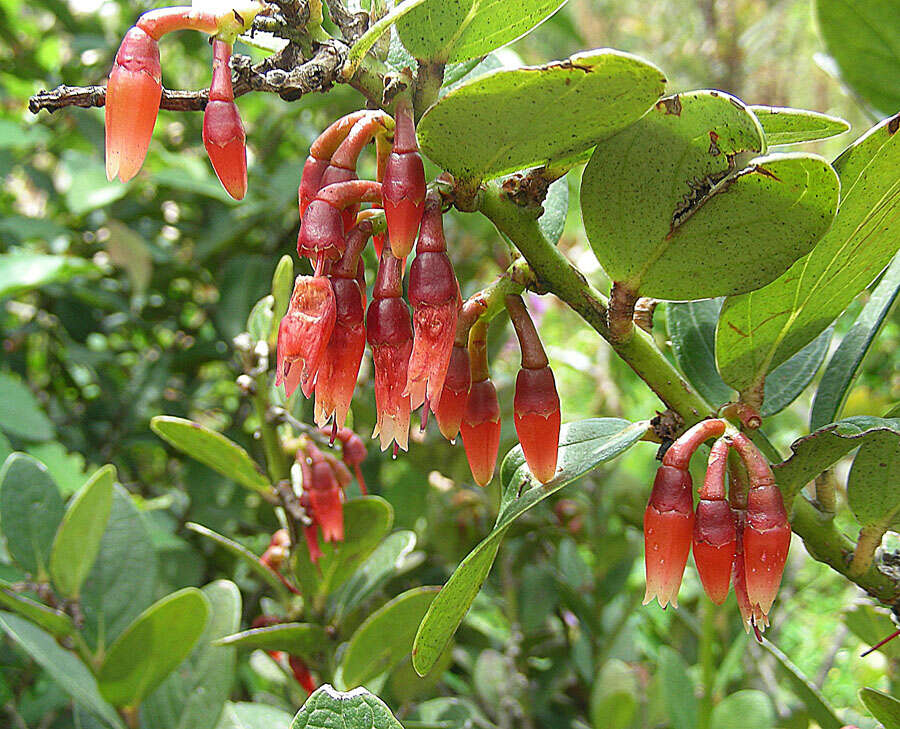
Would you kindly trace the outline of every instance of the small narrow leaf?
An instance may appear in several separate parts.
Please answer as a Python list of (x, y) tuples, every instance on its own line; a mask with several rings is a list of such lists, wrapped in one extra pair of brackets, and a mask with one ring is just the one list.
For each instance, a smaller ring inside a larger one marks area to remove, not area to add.
[(325, 684), (311, 694), (291, 724), (291, 729), (403, 729), (390, 710), (379, 698), (361, 687), (348, 692), (338, 692), (331, 685)]
[(111, 512), (116, 471), (114, 466), (108, 465), (97, 471), (73, 498), (57, 531), (50, 556), (49, 569), (50, 575), (58, 592), (66, 598), (78, 599), (82, 585), (93, 565)]
[(63, 612), (59, 612), (14, 591), (8, 582), (0, 579), (0, 606), (29, 620), (34, 624), (58, 638), (67, 637), (76, 632), (76, 627), (70, 617)]
[(763, 417), (768, 417), (777, 413), (789, 406), (805, 389), (814, 378), (827, 354), (834, 327), (829, 327), (810, 343), (776, 368), (766, 378), (764, 389), (764, 401), (760, 412)]
[(327, 647), (330, 641), (326, 631), (321, 625), (310, 623), (283, 623), (277, 625), (255, 628), (222, 637), (215, 641), (215, 645), (230, 646), (246, 650), (260, 649), (265, 650), (283, 651), (307, 660), (313, 658)]
[(714, 405), (723, 404), (735, 398), (736, 393), (724, 383), (715, 367), (715, 330), (723, 300), (719, 298), (678, 303), (674, 302), (669, 303), (666, 309), (668, 329), (673, 351), (677, 364), (688, 380), (706, 400)]
[(793, 144), (824, 139), (850, 131), (850, 124), (842, 119), (817, 112), (793, 108), (751, 105), (750, 109), (758, 119), (763, 129), (767, 143), (771, 145)]

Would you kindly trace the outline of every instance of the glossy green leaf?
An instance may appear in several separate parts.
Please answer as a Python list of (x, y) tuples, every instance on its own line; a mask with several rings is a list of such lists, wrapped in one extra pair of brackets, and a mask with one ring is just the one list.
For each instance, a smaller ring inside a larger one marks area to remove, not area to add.
[(816, 0), (815, 9), (819, 30), (828, 53), (839, 67), (841, 80), (866, 102), (884, 115), (896, 112), (900, 105), (900, 82), (898, 78), (900, 67), (900, 46), (897, 41), (900, 36), (900, 14), (892, 0)]
[(0, 628), (16, 643), (22, 647), (77, 704), (115, 729), (126, 729), (115, 710), (100, 695), (97, 682), (90, 670), (74, 654), (60, 646), (52, 636), (18, 615), (0, 611)]
[(667, 646), (660, 646), (658, 657), (658, 665), (663, 699), (673, 729), (696, 729), (698, 722), (699, 707), (695, 694), (695, 689), (686, 663), (678, 652)]
[(8, 553), (21, 567), (36, 577), (44, 577), (46, 573), (54, 537), (65, 512), (65, 507), (56, 485), (43, 465), (32, 457), (22, 453), (14, 453), (7, 458), (0, 473), (0, 529), (5, 537)]
[(806, 388), (819, 370), (827, 354), (833, 332), (833, 327), (829, 327), (810, 343), (776, 368), (767, 376), (764, 387), (764, 401), (760, 411), (763, 417), (771, 416), (789, 406)]
[(878, 285), (874, 289), (859, 315), (832, 356), (819, 383), (810, 416), (810, 428), (816, 429), (830, 422), (839, 415), (851, 387), (859, 371), (862, 361), (879, 332), (900, 290), (900, 256), (895, 256)]
[(715, 367), (714, 353), (715, 330), (723, 300), (719, 298), (684, 302), (672, 302), (667, 305), (666, 310), (668, 330), (674, 356), (679, 367), (689, 381), (705, 400), (715, 405), (719, 405), (734, 399), (735, 395), (734, 391), (724, 383)]
[(74, 257), (49, 255), (27, 252), (16, 252), (0, 255), (0, 298), (17, 295), (48, 284), (64, 282), (75, 276), (95, 273), (99, 270), (93, 263), (87, 260)]
[(221, 637), (215, 643), (219, 645), (251, 650), (256, 649), (282, 651), (307, 659), (313, 658), (327, 648), (330, 642), (328, 634), (322, 626), (312, 623), (283, 623), (277, 625), (255, 628)]
[(900, 729), (900, 701), (892, 696), (870, 688), (864, 688), (859, 691), (859, 697), (870, 713), (883, 724), (884, 729)]
[(111, 512), (116, 471), (114, 466), (108, 465), (97, 471), (74, 497), (68, 507), (54, 539), (49, 562), (49, 573), (56, 589), (64, 598), (75, 599), (79, 597), (81, 588), (93, 565)]
[(649, 427), (646, 422), (634, 423), (614, 418), (599, 418), (564, 424), (561, 430), (558, 471), (554, 480), (542, 485), (531, 475), (519, 445), (510, 451), (501, 463), (500, 475), (503, 491), (498, 518), (491, 532), (462, 561), (429, 608), (417, 632), (413, 652), (413, 664), (420, 676), (430, 671), (453, 636), (488, 575), (503, 536), (513, 521), (548, 496), (597, 467), (600, 463), (612, 459), (629, 448), (641, 438)]
[(70, 617), (65, 613), (56, 611), (13, 590), (10, 583), (0, 579), (0, 606), (25, 618), (44, 630), (59, 638), (71, 635), (77, 630)]
[(262, 563), (258, 557), (242, 545), (199, 524), (188, 522), (186, 528), (212, 541), (222, 547), (242, 561), (253, 572), (263, 580), (280, 595), (286, 595), (286, 589), (272, 569)]
[(216, 729), (288, 729), (292, 720), (291, 715), (273, 706), (265, 704), (245, 702), (227, 702), (225, 706)]
[(799, 260), (777, 279), (761, 289), (730, 298), (724, 304), (717, 331), (716, 352), (718, 368), (726, 383), (741, 392), (757, 383), (771, 370), (818, 336), (877, 275), (888, 264), (900, 245), (900, 218), (897, 214), (900, 192), (896, 171), (900, 165), (900, 136), (892, 132), (900, 125), (900, 115), (878, 125), (844, 152), (834, 163), (841, 180), (842, 196), (839, 212), (831, 228), (808, 255)]
[[(892, 620), (890, 611), (867, 603), (854, 604), (844, 612), (844, 622), (853, 634), (868, 646), (874, 646), (897, 630)], [(895, 660), (900, 659), (900, 645), (895, 639), (876, 649), (890, 659)]]
[(137, 511), (128, 493), (120, 487), (115, 486), (111, 511), (95, 561), (81, 589), (81, 606), (85, 619), (83, 632), (88, 643), (101, 650), (118, 636), (141, 611), (153, 602), (156, 593), (157, 559), (155, 548), (143, 515)]
[(395, 718), (388, 707), (376, 696), (361, 687), (348, 692), (337, 692), (331, 685), (325, 684), (311, 694), (291, 724), (291, 729), (402, 729), (402, 725)]
[(354, 687), (363, 685), (383, 672), (388, 671), (410, 655), (417, 628), (438, 591), (438, 587), (419, 587), (407, 591), (399, 595), (367, 617), (354, 633), (341, 660), (341, 679), (345, 687)]
[(219, 724), (219, 720), (231, 691), (235, 673), (236, 653), (234, 648), (214, 645), (214, 641), (236, 631), (240, 625), (242, 600), (237, 586), (228, 580), (219, 580), (201, 588), (210, 605), (210, 615), (205, 629), (192, 652), (182, 663), (141, 705), (142, 725), (150, 727), (164, 727), (168, 729), (215, 729)]
[(252, 490), (262, 493), (267, 493), (271, 490), (268, 480), (250, 456), (243, 448), (219, 433), (189, 420), (167, 416), (156, 416), (151, 421), (151, 429), (169, 444), (223, 475)]
[(765, 142), (758, 121), (739, 100), (718, 91), (699, 91), (669, 97), (657, 103), (646, 116), (621, 133), (598, 144), (582, 177), (581, 198), (584, 227), (596, 256), (610, 278), (638, 294), (670, 300), (691, 300), (749, 291), (771, 282), (811, 249), (832, 223), (838, 200), (838, 179), (830, 165), (817, 156), (796, 154), (760, 156), (745, 163), (736, 160), (765, 151)]
[[(569, 157), (620, 131), (644, 115), (662, 93), (665, 81), (658, 68), (636, 57), (610, 50), (594, 50), (546, 66), (494, 71), (460, 86), (443, 97), (424, 114), (417, 129), (421, 150), (436, 163), (458, 177), (469, 179), (491, 178), (528, 167)], [(561, 128), (568, 130), (563, 136), (558, 132)]]
[(566, 0), (429, 0), (396, 21), (396, 28), (403, 45), (417, 59), (445, 62), (458, 62), (476, 58), (519, 38), (550, 17)]
[(377, 496), (365, 496), (344, 502), (344, 541), (338, 544), (322, 543), (323, 556), (316, 566), (311, 563), (306, 548), (296, 549), (296, 574), (305, 594), (317, 594), (326, 596), (346, 581), (389, 533), (393, 522), (393, 507), (385, 500)]
[(189, 654), (205, 629), (210, 612), (210, 603), (201, 591), (194, 588), (185, 588), (156, 602), (141, 614), (118, 638), (110, 647), (98, 672), (99, 689), (104, 698), (115, 706), (138, 706)]
[(5, 405), (0, 411), (0, 429), (13, 436), (29, 441), (45, 441), (54, 437), (54, 425), (44, 413), (34, 396), (25, 384), (17, 377), (0, 372), (0, 401)]
[(791, 444), (792, 456), (774, 467), (775, 476), (787, 503), (802, 488), (819, 474), (834, 464), (843, 457), (880, 433), (886, 433), (894, 437), (900, 436), (900, 418), (892, 418), (886, 419), (868, 416), (856, 416), (827, 425)]
[(900, 434), (888, 432), (879, 432), (871, 435), (860, 448), (854, 460), (847, 482), (847, 495), (848, 503), (858, 522), (864, 527), (877, 527), (884, 530), (891, 529), (896, 530), (900, 529), (900, 499), (898, 499), (897, 487), (900, 482)]
[(753, 105), (749, 107), (762, 126), (766, 140), (769, 145), (793, 144), (824, 139), (850, 131), (850, 124), (840, 118), (813, 111), (791, 108)]
[(713, 709), (710, 720), (710, 729), (772, 729), (775, 725), (775, 712), (770, 698), (763, 691), (753, 690), (741, 690), (727, 696), (718, 704)]

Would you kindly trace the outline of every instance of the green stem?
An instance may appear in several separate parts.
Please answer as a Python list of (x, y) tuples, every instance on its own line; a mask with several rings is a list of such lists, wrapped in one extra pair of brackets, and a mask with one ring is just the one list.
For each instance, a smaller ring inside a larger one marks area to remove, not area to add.
[(848, 575), (854, 578), (865, 573), (872, 565), (875, 553), (880, 545), (886, 529), (876, 525), (874, 526), (865, 526), (861, 528), (848, 570)]
[(267, 471), (272, 484), (289, 478), (290, 473), (287, 457), (283, 449), (275, 426), (267, 417), (269, 407), (268, 396), (268, 372), (262, 372), (255, 380), (256, 389), (253, 398), (254, 410), (258, 419), (266, 461)]
[(346, 63), (342, 71), (343, 79), (348, 80), (354, 76), (365, 56), (381, 36), (398, 20), (409, 12), (425, 2), (425, 0), (408, 0), (397, 5), (388, 13), (370, 27), (354, 44), (350, 49)]

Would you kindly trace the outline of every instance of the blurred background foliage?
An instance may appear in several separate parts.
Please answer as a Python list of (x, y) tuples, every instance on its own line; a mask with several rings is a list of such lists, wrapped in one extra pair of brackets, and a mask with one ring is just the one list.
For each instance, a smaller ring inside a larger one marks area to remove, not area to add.
[[(107, 183), (103, 169), (103, 111), (73, 108), (33, 117), (26, 99), (41, 88), (104, 82), (123, 31), (152, 3), (102, 0), (0, 0), (0, 253), (37, 253), (26, 273), (0, 268), (0, 462), (10, 450), (24, 450), (44, 462), (66, 496), (77, 490), (94, 467), (113, 462), (149, 526), (160, 563), (157, 596), (224, 576), (235, 580), (244, 592), (244, 624), (266, 609), (264, 586), (230, 557), (184, 529), (187, 521), (197, 521), (261, 553), (276, 525), (269, 507), (237, 485), (192, 461), (179, 458), (148, 430), (149, 419), (158, 413), (188, 417), (222, 431), (260, 457), (252, 409), (234, 381), (241, 370), (231, 344), (256, 301), (268, 293), (277, 258), (294, 250), (297, 230), (296, 186), (309, 143), (330, 121), (362, 104), (361, 96), (347, 86), (291, 104), (264, 94), (238, 100), (248, 134), (250, 191), (242, 204), (230, 201), (215, 178), (200, 142), (201, 114), (161, 113), (144, 171), (131, 184)], [(694, 572), (688, 569), (679, 611), (639, 607), (643, 591), (639, 524), (655, 465), (652, 444), (643, 444), (536, 508), (514, 526), (491, 578), (459, 632), (452, 665), (437, 684), (425, 687), (397, 678), (380, 693), (402, 720), (428, 719), (428, 707), (416, 701), (440, 695), (461, 697), (474, 724), (527, 727), (628, 726), (806, 727), (815, 719), (814, 702), (787, 680), (778, 659), (744, 635), (732, 597), (722, 610), (704, 601)], [(812, 147), (830, 159), (874, 121), (828, 72), (809, 0), (572, 0), (535, 32), (497, 54), (503, 62), (541, 63), (589, 48), (610, 46), (646, 57), (665, 71), (671, 91), (719, 87), (750, 103), (804, 107), (844, 117), (854, 131)], [(796, 542), (770, 638), (849, 723), (872, 727), (855, 693), (862, 684), (897, 693), (899, 647), (859, 659), (866, 620), (891, 629), (887, 616), (859, 606), (859, 592), (826, 567), (808, 558)], [(370, 488), (395, 506), (395, 528), (415, 529), (422, 558), (418, 567), (383, 588), (387, 596), (420, 584), (438, 584), (489, 528), (497, 500), (496, 483), (484, 492), (471, 484), (461, 447), (450, 447), (432, 430), (396, 462), (372, 447), (363, 468)], [(531, 298), (562, 396), (564, 421), (600, 415), (644, 420), (660, 406), (654, 396), (591, 330), (555, 300)], [(0, 699), (15, 727), (74, 727), (67, 698), (6, 640), (0, 644)], [(506, 246), (485, 218), (453, 212), (446, 221), (450, 251), (466, 296), (487, 283), (509, 259)], [(870, 354), (844, 414), (885, 412), (900, 396), (897, 362), (900, 325), (895, 310)], [(305, 694), (261, 652), (243, 657), (232, 697), (272, 703), (293, 713)], [(200, 35), (181, 34), (163, 45), (163, 79), (169, 88), (201, 88), (208, 83), (209, 50)], [(561, 247), (600, 286), (607, 285), (580, 228), (576, 173), (569, 176), (570, 211)], [(496, 322), (492, 330), (493, 373), (507, 417), (518, 363), (507, 323)], [(780, 448), (806, 432), (810, 399), (807, 392), (767, 426)], [(371, 365), (366, 359), (354, 413), (355, 429), (366, 435), (374, 424)], [(505, 418), (501, 454), (515, 442), (511, 418)], [(659, 307), (655, 333), (665, 341), (665, 307)], [(705, 684), (718, 704), (690, 697)], [(0, 578), (18, 578), (0, 553)], [(837, 340), (860, 302), (837, 324)], [(850, 609), (860, 618), (848, 625), (839, 618)]]

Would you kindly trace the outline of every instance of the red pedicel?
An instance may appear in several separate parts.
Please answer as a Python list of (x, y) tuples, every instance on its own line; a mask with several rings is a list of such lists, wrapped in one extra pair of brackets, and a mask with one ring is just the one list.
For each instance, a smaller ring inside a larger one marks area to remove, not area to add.
[(367, 450), (363, 441), (354, 431), (346, 427), (336, 428), (320, 428), (320, 432), (334, 440), (336, 438), (342, 442), (342, 458), (345, 464), (353, 468), (362, 494), (366, 495), (367, 491), (363, 476), (360, 469), (360, 464), (367, 458)]
[(691, 475), (688, 470), (662, 464), (657, 471), (649, 502), (645, 511), (643, 525), (645, 548), (646, 591), (642, 604), (647, 604), (655, 597), (664, 609), (669, 603), (677, 608), (677, 597), (691, 545), (694, 517)]
[(500, 410), (496, 390), (489, 377), (487, 358), (486, 322), (479, 320), (471, 328), (469, 334), (469, 355), (471, 382), (465, 410), (460, 427), (460, 431), (472, 475), (478, 485), (486, 486), (492, 479), (498, 451), (501, 427)]
[(239, 201), (245, 196), (247, 187), (246, 137), (237, 107), (234, 101), (229, 64), (231, 45), (213, 38), (213, 67), (210, 100), (205, 109), (202, 138), (210, 160), (221, 183), (231, 197)]
[(465, 346), (459, 346), (453, 345), (440, 399), (433, 409), (441, 433), (448, 441), (455, 442), (465, 412), (471, 381), (468, 350)]
[(276, 368), (276, 386), (284, 382), (286, 394), (289, 398), (300, 384), (304, 392), (307, 397), (311, 394), (319, 364), (334, 327), (336, 316), (336, 301), (330, 282), (324, 276), (297, 276), (288, 310), (280, 322), (277, 341)]
[(733, 513), (725, 495), (725, 476), (730, 445), (726, 439), (718, 439), (710, 453), (705, 479), (700, 491), (693, 532), (693, 554), (698, 573), (706, 593), (713, 602), (722, 605), (728, 594), (736, 547), (736, 532)]
[(132, 27), (125, 35), (116, 55), (107, 86), (105, 107), (106, 169), (107, 178), (111, 181), (117, 176), (123, 183), (135, 176), (141, 167), (146, 156), (158, 113), (162, 90), (160, 58), (157, 41), (141, 28)]
[(338, 260), (343, 253), (345, 246), (344, 225), (341, 210), (362, 202), (378, 202), (381, 198), (381, 184), (376, 182), (365, 180), (351, 180), (333, 184), (319, 190), (316, 196), (308, 206), (302, 220), (298, 237), (298, 253), (314, 260), (324, 257), (331, 260)]
[(392, 255), (389, 249), (384, 249), (373, 291), (373, 300), (369, 306), (366, 321), (368, 342), (372, 350), (375, 375), (375, 389), (377, 421), (373, 436), (379, 436), (382, 450), (386, 450), (393, 440), (403, 451), (408, 449), (410, 411), (409, 396), (403, 394), (412, 347), (413, 334), (408, 307), (402, 297), (402, 261)]
[(413, 310), (414, 340), (406, 387), (412, 410), (425, 403), (435, 403), (439, 400), (448, 367), (453, 346), (460, 304), (459, 287), (451, 261), (447, 255), (442, 223), (441, 199), (437, 193), (428, 195), (417, 246), (417, 254), (410, 267), (409, 278), (409, 300)]
[(419, 154), (411, 105), (407, 99), (401, 99), (397, 104), (395, 116), (395, 128), (393, 148), (385, 164), (383, 184), (383, 201), (391, 249), (397, 258), (405, 258), (412, 250), (423, 212), (426, 188), (423, 162)]
[[(304, 524), (303, 527), (304, 536), (311, 562), (316, 565), (323, 555), (319, 542), (318, 531), (318, 527), (308, 491), (304, 490), (300, 497), (300, 503), (310, 520), (310, 524)], [(311, 483), (312, 479), (312, 473), (311, 468), (305, 457), (301, 455), (300, 460), (301, 469), (303, 476), (303, 483)]]
[(311, 694), (315, 691), (317, 687), (305, 662), (300, 658), (290, 654), (288, 661), (293, 674), (296, 679), (306, 693)]
[[(315, 446), (309, 446), (308, 455), (310, 461), (311, 479), (308, 492), (310, 503), (316, 522), (321, 529), (322, 537), (325, 542), (342, 542), (344, 537), (343, 511), (340, 487), (333, 470), (325, 456)], [(304, 482), (304, 492), (308, 488)]]

